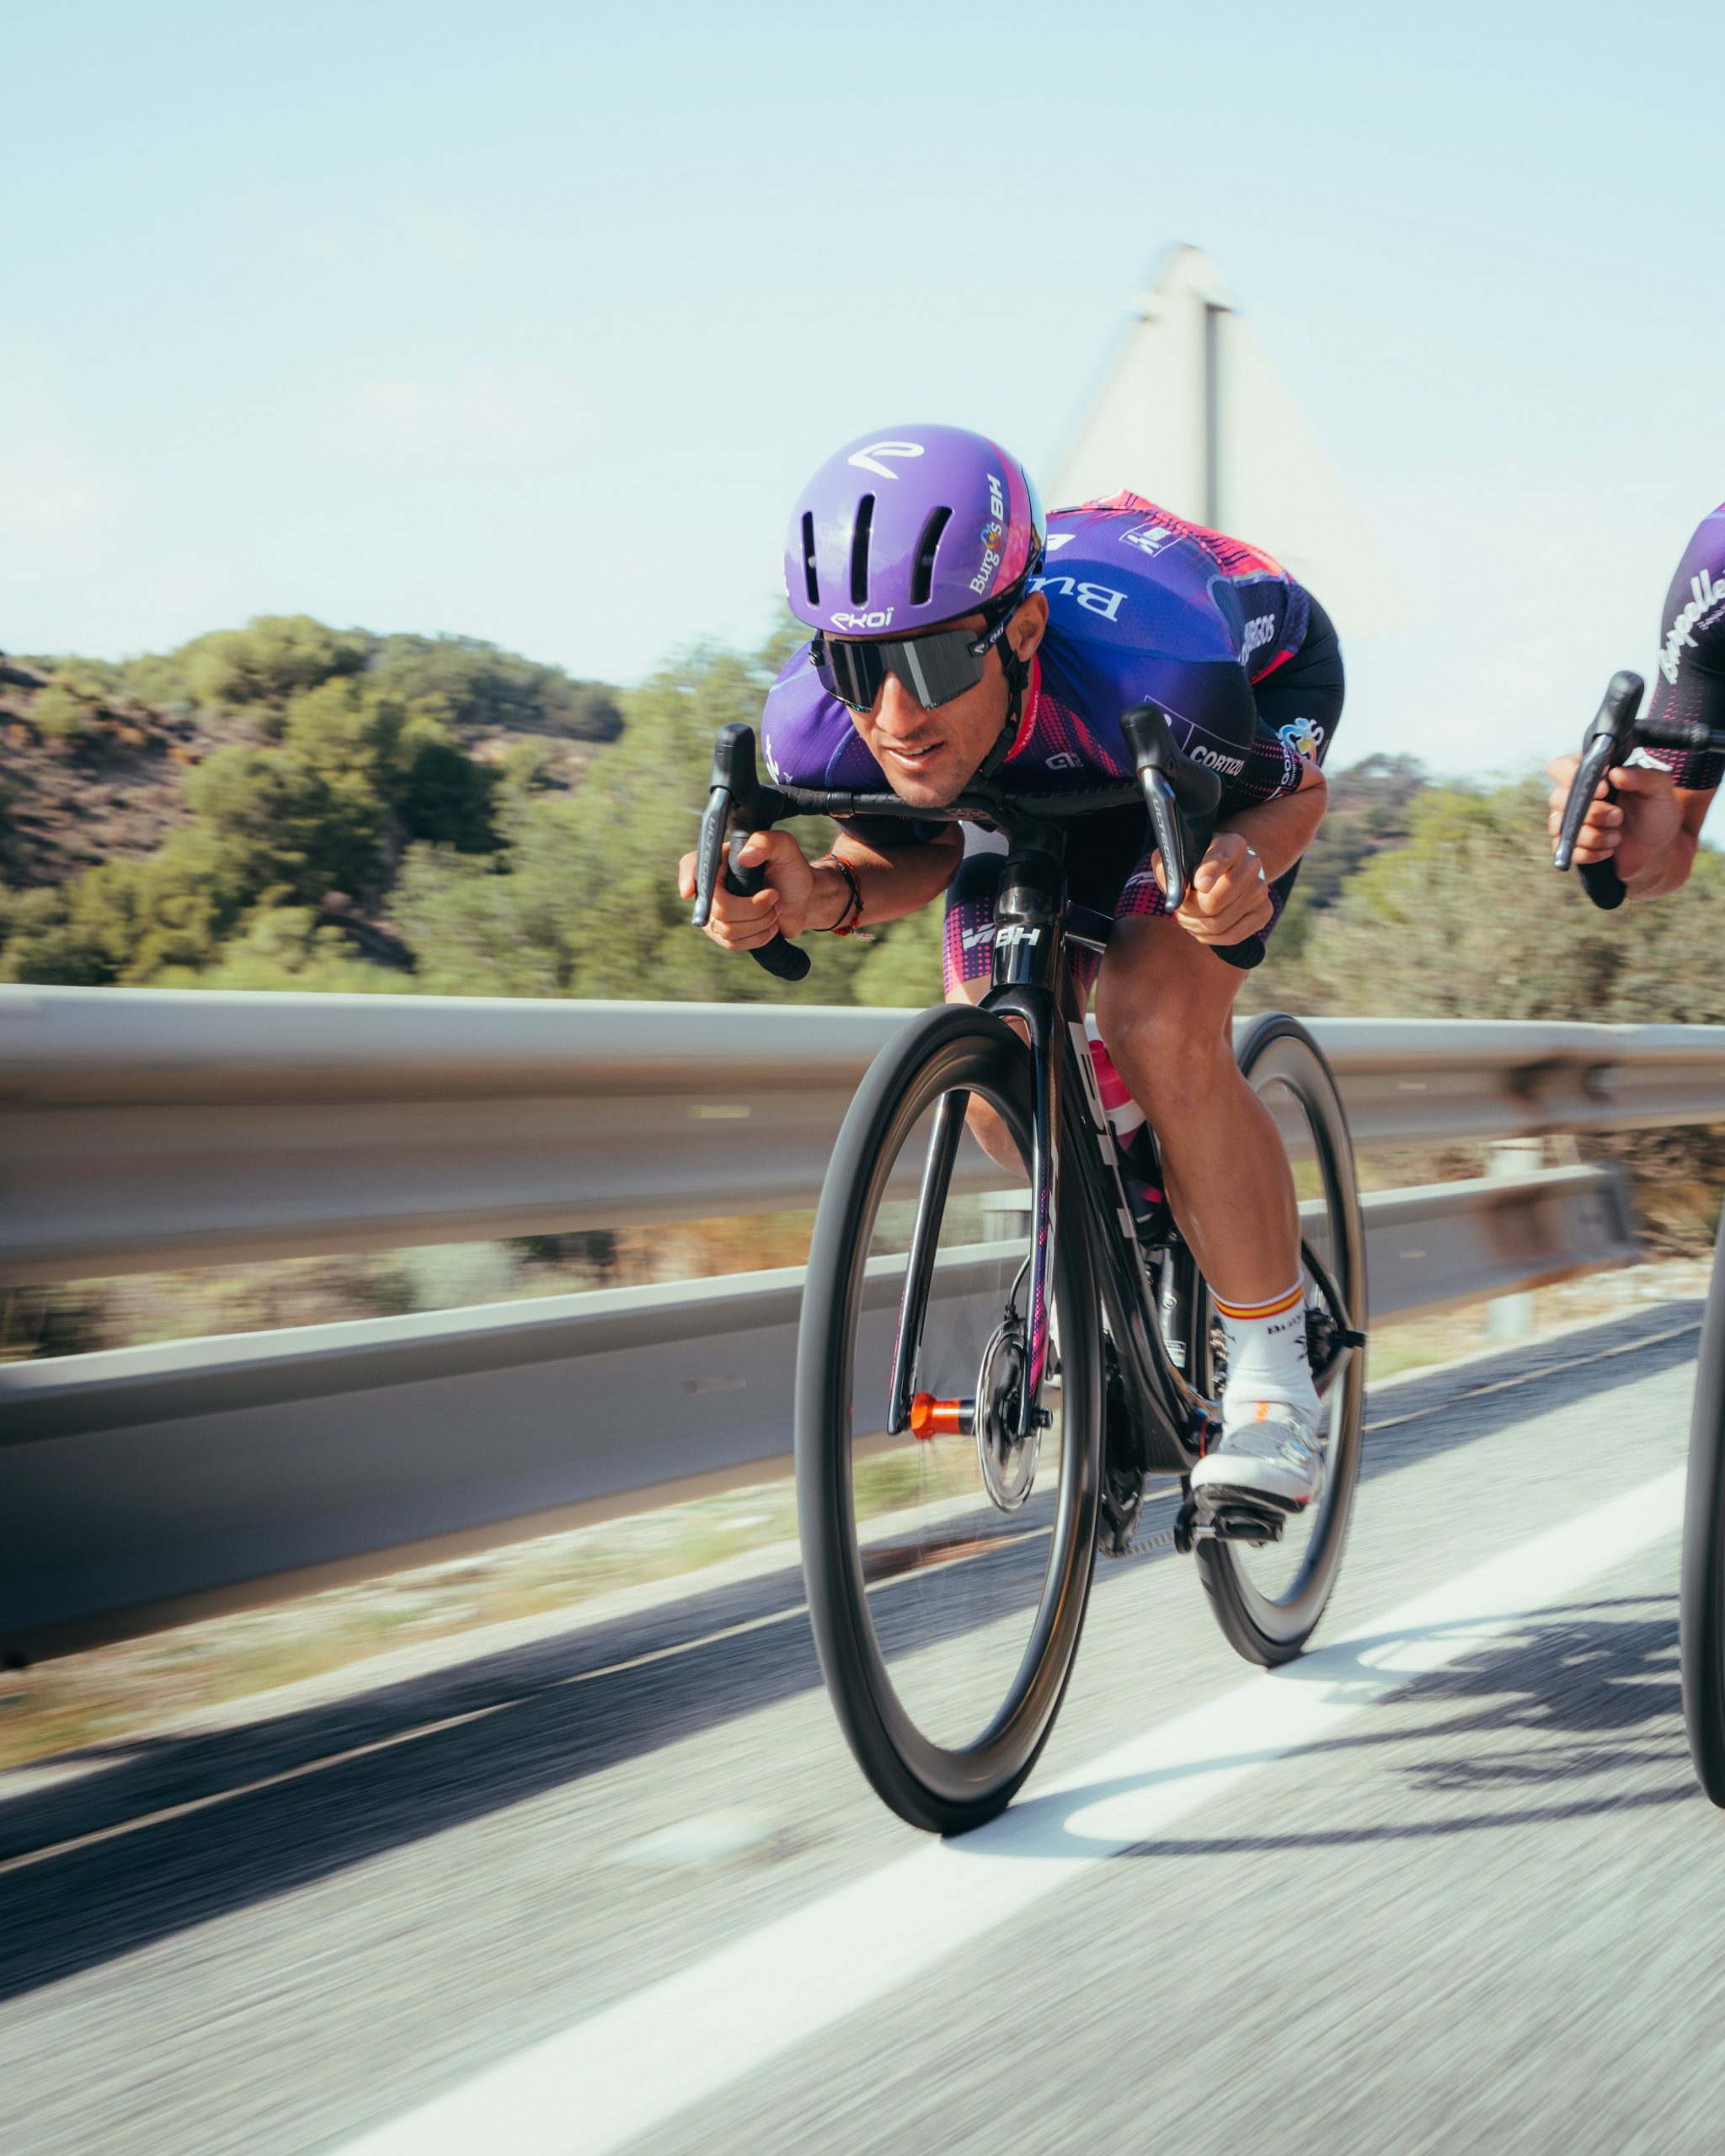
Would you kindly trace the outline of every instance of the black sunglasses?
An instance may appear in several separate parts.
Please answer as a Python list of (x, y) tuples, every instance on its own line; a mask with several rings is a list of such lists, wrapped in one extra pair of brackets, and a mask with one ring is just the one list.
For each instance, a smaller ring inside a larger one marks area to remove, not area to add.
[(987, 652), (1002, 637), (1017, 601), (979, 636), (966, 629), (935, 630), (914, 638), (854, 640), (836, 638), (818, 631), (809, 644), (811, 661), (822, 686), (853, 711), (871, 711), (889, 673), (896, 675), (926, 709), (932, 710), (959, 696), (982, 680)]

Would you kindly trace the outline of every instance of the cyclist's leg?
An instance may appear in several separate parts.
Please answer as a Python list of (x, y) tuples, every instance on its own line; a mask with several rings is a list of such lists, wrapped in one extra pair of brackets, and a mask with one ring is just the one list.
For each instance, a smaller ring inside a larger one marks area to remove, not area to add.
[(1097, 1026), (1117, 1069), (1156, 1132), (1167, 1197), (1208, 1283), (1226, 1336), (1228, 1359), (1221, 1444), (1194, 1468), (1191, 1487), (1202, 1503), (1241, 1501), (1296, 1509), (1307, 1506), (1322, 1490), (1322, 1412), (1306, 1358), (1305, 1298), (1293, 1174), (1273, 1116), (1237, 1067), (1232, 1043), (1232, 1006), (1246, 974), (1217, 958), (1165, 914), (1122, 913), (1111, 936), (1097, 988)]
[(1273, 1118), (1235, 1064), (1231, 1025), (1234, 1002), (1247, 974), (1219, 959), (1167, 916), (1124, 915), (1117, 920), (1101, 969), (1097, 996), (1097, 1027), (1119, 1072), (1156, 1132), (1169, 1198), (1178, 1222), (1215, 1294), (1233, 1305), (1258, 1304), (1285, 1288), (1298, 1270), (1298, 1219), (1291, 1171)]

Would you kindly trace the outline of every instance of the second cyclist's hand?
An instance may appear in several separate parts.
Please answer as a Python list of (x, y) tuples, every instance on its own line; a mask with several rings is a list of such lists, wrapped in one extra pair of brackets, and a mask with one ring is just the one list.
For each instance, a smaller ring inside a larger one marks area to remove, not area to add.
[[(1270, 925), (1274, 911), (1262, 860), (1240, 833), (1218, 833), (1191, 878), (1189, 889), (1174, 918), (1196, 940), (1207, 944), (1230, 947)], [(1152, 863), (1159, 883), (1166, 892), (1167, 880), (1159, 853)]]
[[(766, 888), (748, 897), (729, 891), (721, 878), (705, 932), (724, 949), (740, 952), (766, 945), (777, 932), (794, 939), (805, 927), (815, 882), (814, 869), (793, 836), (782, 830), (752, 833), (740, 850), (739, 862), (744, 867), (765, 867)], [(696, 894), (696, 854), (683, 855), (679, 865), (678, 888), (681, 898), (692, 900)]]
[[(1607, 799), (1605, 782), (1600, 785), (1580, 828), (1573, 856), (1580, 866), (1611, 859), (1626, 883), (1634, 878), (1668, 849), (1682, 825), (1682, 814), (1669, 772), (1659, 768), (1632, 766), (1611, 769), (1607, 779), (1621, 797), (1615, 803)], [(1547, 769), (1556, 784), (1549, 798), (1548, 832), (1554, 842), (1559, 835), (1563, 811), (1580, 758), (1570, 754), (1553, 760)]]

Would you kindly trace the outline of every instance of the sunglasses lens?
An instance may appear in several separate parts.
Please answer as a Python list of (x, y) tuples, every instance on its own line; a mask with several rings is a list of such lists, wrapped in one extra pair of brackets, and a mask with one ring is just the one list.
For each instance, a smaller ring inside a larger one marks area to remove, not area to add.
[(828, 638), (827, 648), (833, 691), (849, 707), (866, 712), (872, 707), (884, 678), (886, 669), (883, 647), (872, 643), (857, 643)]
[(971, 631), (939, 632), (911, 639), (878, 639), (862, 642), (825, 638), (825, 662), (816, 668), (824, 686), (852, 709), (871, 710), (888, 672), (895, 675), (927, 710), (935, 708), (973, 688), (982, 678), (985, 661), (972, 650), (975, 639)]
[(983, 661), (972, 654), (973, 633), (960, 630), (938, 632), (897, 644), (887, 664), (912, 691), (924, 708), (932, 709), (948, 702), (975, 686), (982, 678)]

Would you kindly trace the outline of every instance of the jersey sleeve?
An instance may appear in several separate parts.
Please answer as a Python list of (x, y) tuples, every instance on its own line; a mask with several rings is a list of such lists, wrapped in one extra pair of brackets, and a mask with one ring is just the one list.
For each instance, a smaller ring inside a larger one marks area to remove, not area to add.
[[(1716, 729), (1725, 730), (1725, 504), (1699, 525), (1671, 580), (1661, 619), (1661, 647), (1648, 716), (1651, 719), (1698, 720)], [(1637, 753), (1670, 771), (1675, 784), (1686, 790), (1712, 792), (1725, 776), (1725, 759), (1704, 752), (1650, 749)]]
[(1247, 747), (1243, 767), (1238, 775), (1225, 782), (1220, 813), (1224, 816), (1297, 792), (1302, 782), (1305, 761), (1296, 750), (1259, 719)]
[(888, 791), (885, 778), (855, 728), (844, 705), (825, 689), (814, 670), (806, 644), (787, 662), (766, 694), (759, 730), (763, 761), (772, 780), (783, 786)]

